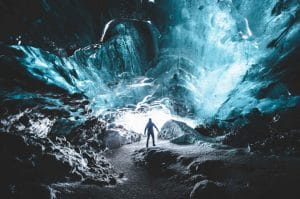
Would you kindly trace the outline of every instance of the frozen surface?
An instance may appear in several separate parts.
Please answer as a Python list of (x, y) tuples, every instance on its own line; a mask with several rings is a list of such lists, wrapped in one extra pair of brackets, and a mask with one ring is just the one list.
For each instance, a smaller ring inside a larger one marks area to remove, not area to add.
[[(299, 42), (299, 1), (293, 0), (287, 2), (274, 0), (260, 1), (237, 1), (225, 0), (219, 1), (177, 0), (175, 1), (151, 1), (157, 10), (171, 8), (167, 11), (171, 20), (164, 25), (164, 29), (160, 34), (151, 21), (126, 20), (112, 20), (106, 26), (101, 37), (102, 43), (92, 45), (76, 50), (72, 56), (63, 58), (34, 47), (18, 45), (10, 46), (23, 53), (16, 56), (17, 60), (30, 75), (44, 84), (58, 87), (70, 93), (82, 93), (91, 101), (91, 105), (94, 115), (99, 115), (111, 110), (122, 114), (117, 117), (120, 122), (129, 121), (131, 116), (143, 115), (139, 118), (155, 117), (158, 109), (164, 115), (163, 119), (159, 118), (157, 122), (162, 123), (174, 117), (180, 117), (189, 118), (200, 123), (215, 117), (223, 119), (234, 113), (245, 114), (255, 107), (264, 112), (271, 112), (281, 108), (298, 106), (299, 100), (298, 93), (291, 88), (292, 80), (281, 82), (290, 75), (296, 66), (289, 65), (284, 69), (274, 69), (291, 54), (297, 50)], [(260, 90), (271, 87), (271, 91), (263, 96), (259, 97)], [(140, 119), (138, 125), (144, 123), (144, 119)], [(129, 113), (123, 114), (126, 109)]]

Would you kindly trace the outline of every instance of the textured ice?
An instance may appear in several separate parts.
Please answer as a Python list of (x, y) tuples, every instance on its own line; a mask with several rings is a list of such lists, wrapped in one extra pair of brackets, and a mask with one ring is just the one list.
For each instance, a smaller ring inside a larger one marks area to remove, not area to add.
[(264, 112), (271, 112), (279, 108), (296, 106), (299, 102), (299, 97), (283, 86), (275, 98), (273, 93), (268, 96), (257, 98), (259, 91), (282, 78), (285, 74), (281, 72), (275, 74), (271, 68), (285, 58), (297, 48), (300, 40), (299, 36), (300, 26), (298, 22), (299, 18), (299, 1), (294, 0), (280, 4), (275, 0), (236, 1), (226, 0), (217, 1), (205, 0), (175, 0), (179, 4), (157, 1), (152, 1), (158, 8), (167, 9), (170, 5), (174, 6), (175, 13), (170, 9), (171, 24), (165, 24), (167, 30), (160, 36), (152, 23), (147, 21), (129, 20), (112, 20), (106, 26), (101, 39), (102, 43), (77, 50), (71, 57), (62, 58), (37, 48), (18, 45), (12, 47), (25, 53), (17, 59), (31, 75), (44, 83), (62, 88), (70, 93), (82, 93), (91, 100), (95, 114), (102, 113), (106, 110), (113, 108), (117, 110), (129, 106), (131, 111), (143, 113), (153, 109), (167, 109), (169, 113), (168, 120), (174, 115), (191, 118), (201, 121), (215, 117), (225, 118), (233, 112), (241, 114), (249, 112), (252, 108), (257, 107)]

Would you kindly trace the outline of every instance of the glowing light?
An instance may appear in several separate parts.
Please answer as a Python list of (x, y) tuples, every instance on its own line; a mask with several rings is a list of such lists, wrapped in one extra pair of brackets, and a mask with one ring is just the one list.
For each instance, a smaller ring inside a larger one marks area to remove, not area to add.
[(165, 109), (154, 109), (147, 112), (143, 112), (129, 111), (123, 113), (120, 117), (116, 119), (116, 124), (120, 124), (129, 129), (142, 134), (144, 133), (144, 129), (150, 117), (159, 129), (164, 125), (164, 123), (172, 119), (184, 122), (191, 126), (191, 127), (195, 127), (197, 122), (190, 119), (184, 118), (172, 115), (169, 110)]

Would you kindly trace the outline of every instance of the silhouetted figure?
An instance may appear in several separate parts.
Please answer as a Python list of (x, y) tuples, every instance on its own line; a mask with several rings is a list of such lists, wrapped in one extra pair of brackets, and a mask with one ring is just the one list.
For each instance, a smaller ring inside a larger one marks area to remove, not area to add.
[(157, 131), (158, 133), (159, 131), (156, 125), (153, 123), (151, 118), (149, 118), (149, 120), (145, 128), (144, 133), (146, 136), (146, 130), (147, 132), (147, 141), (146, 146), (148, 149), (148, 145), (150, 136), (151, 135), (153, 143), (153, 146), (155, 146), (154, 133), (153, 126)]

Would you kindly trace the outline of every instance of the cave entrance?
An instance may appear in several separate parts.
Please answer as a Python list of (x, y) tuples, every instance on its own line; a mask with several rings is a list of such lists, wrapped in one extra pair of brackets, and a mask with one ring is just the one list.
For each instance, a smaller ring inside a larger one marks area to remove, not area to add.
[[(174, 120), (181, 121), (186, 123), (190, 126), (194, 128), (197, 124), (197, 121), (188, 118), (180, 117), (181, 116), (171, 114), (171, 112), (167, 109), (159, 108), (161, 109), (153, 109), (145, 112), (141, 112), (133, 110), (126, 111), (120, 114), (121, 115), (116, 118), (116, 124), (124, 126), (126, 129), (131, 130), (137, 133), (143, 134), (144, 132), (145, 126), (147, 123), (149, 118), (151, 118), (158, 128), (159, 129), (161, 129), (166, 122), (170, 120)], [(155, 135), (157, 138), (157, 134), (155, 131)]]

